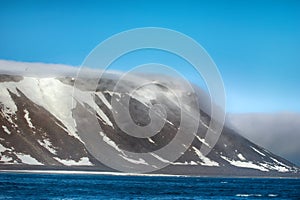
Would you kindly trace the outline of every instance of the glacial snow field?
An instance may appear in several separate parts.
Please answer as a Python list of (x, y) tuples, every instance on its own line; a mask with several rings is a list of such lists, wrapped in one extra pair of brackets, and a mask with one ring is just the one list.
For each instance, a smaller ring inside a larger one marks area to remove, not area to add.
[[(76, 101), (72, 101), (74, 78), (70, 77), (48, 77), (40, 78), (2, 74), (0, 78), (0, 169), (28, 169), (32, 168), (36, 169), (53, 168), (57, 169), (80, 168), (104, 171), (114, 171), (93, 157), (86, 148), (78, 133), (78, 128), (73, 114), (79, 106), (84, 109), (94, 109), (103, 132), (99, 133), (103, 141), (116, 151), (125, 163), (132, 163), (142, 165), (149, 165), (144, 159), (135, 160), (126, 154), (124, 150), (135, 152), (150, 152), (158, 149), (169, 143), (176, 133), (180, 123), (179, 106), (174, 100), (174, 96), (154, 81), (151, 86), (143, 87), (132, 94), (121, 92), (116, 93), (113, 89), (116, 82), (114, 78), (106, 77), (95, 91), (89, 89), (88, 83), (82, 83), (82, 88), (77, 90)], [(169, 164), (168, 166), (154, 173), (163, 174), (196, 175), (275, 176), (299, 176), (299, 169), (295, 165), (284, 159), (253, 143), (232, 130), (225, 126), (221, 136), (211, 152), (205, 156), (199, 151), (202, 145), (210, 146), (205, 139), (205, 134), (211, 119), (205, 103), (200, 103), (200, 110), (194, 110), (189, 101), (191, 95), (200, 99), (200, 102), (208, 102), (199, 88), (195, 94), (188, 93), (175, 81), (174, 83), (178, 88), (182, 102), (185, 102), (182, 109), (188, 112), (200, 112), (201, 116), (199, 127), (192, 144), (179, 159), (174, 162), (152, 153), (153, 158)], [(159, 102), (167, 106), (168, 115), (163, 128), (157, 135), (149, 138), (141, 138), (127, 137), (117, 125), (113, 117), (111, 102), (112, 94), (120, 98), (128, 95), (131, 99), (132, 119), (138, 124), (146, 125), (149, 121), (148, 113), (150, 104)], [(135, 87), (139, 79), (148, 77), (139, 77), (127, 81), (128, 85), (123, 87)]]

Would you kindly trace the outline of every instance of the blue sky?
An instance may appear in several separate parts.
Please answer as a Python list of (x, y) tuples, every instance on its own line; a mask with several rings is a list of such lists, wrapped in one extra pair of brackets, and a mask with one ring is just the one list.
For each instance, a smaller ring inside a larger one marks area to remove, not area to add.
[[(217, 65), (224, 80), (227, 96), (227, 112), (276, 112), (287, 111), (300, 112), (300, 17), (300, 1), (205, 1), (121, 1), (110, 0), (94, 1), (2, 1), (0, 3), (0, 59), (35, 62), (58, 63), (79, 66), (91, 50), (102, 41), (114, 34), (133, 28), (146, 27), (162, 27), (177, 30), (193, 38), (207, 50)], [(129, 65), (160, 58), (169, 60), (161, 55), (153, 53), (150, 59), (141, 54), (143, 59), (132, 60), (128, 59), (122, 62)], [(173, 59), (168, 59), (178, 66), (181, 61), (174, 63)], [(182, 71), (186, 70), (182, 65)]]

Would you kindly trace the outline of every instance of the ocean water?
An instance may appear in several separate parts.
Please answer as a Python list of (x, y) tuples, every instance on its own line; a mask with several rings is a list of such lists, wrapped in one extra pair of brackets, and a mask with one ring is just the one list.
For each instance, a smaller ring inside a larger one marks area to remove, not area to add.
[(10, 173), (0, 173), (0, 199), (100, 199), (300, 199), (300, 179), (259, 178), (218, 178), (196, 177), (162, 177), (132, 176), (91, 175), (51, 174), (32, 174)]

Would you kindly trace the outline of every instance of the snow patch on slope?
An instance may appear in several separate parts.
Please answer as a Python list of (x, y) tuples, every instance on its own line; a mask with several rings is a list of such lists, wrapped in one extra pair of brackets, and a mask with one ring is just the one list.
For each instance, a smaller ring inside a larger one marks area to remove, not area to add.
[(273, 165), (272, 163), (265, 162), (267, 163), (260, 163), (262, 166), (266, 168), (271, 170), (275, 170), (279, 172), (287, 172), (290, 170), (285, 167), (277, 165)]
[(200, 138), (196, 133), (195, 136), (202, 144), (203, 144), (210, 148), (212, 147), (205, 141), (205, 139)]
[(10, 157), (7, 157), (9, 156), (2, 154), (6, 151), (7, 151), (11, 152), (13, 148), (12, 149), (10, 148), (4, 147), (1, 143), (0, 146), (0, 161), (6, 164), (12, 164), (16, 163), (16, 161), (12, 162), (10, 162), (14, 160)]
[(16, 153), (16, 156), (21, 160), (23, 164), (36, 165), (45, 165), (34, 158), (29, 155), (22, 153)]
[(116, 150), (122, 154), (121, 156), (120, 154), (121, 157), (129, 162), (136, 164), (140, 164), (149, 165), (146, 161), (141, 158), (138, 160), (132, 159), (127, 156), (124, 152), (124, 151), (121, 150), (114, 141), (113, 141), (102, 132), (100, 132), (101, 137), (102, 135), (103, 141)]
[(125, 155), (123, 151), (117, 146), (117, 144), (108, 137), (102, 132), (98, 133), (103, 137), (103, 141), (116, 150), (124, 155)]
[(277, 165), (273, 165), (273, 169), (274, 168), (278, 171), (283, 172), (287, 172), (292, 170), (292, 168), (290, 166), (286, 165), (283, 163), (274, 158), (270, 157), (272, 161), (273, 160), (276, 164)]
[[(76, 127), (76, 123), (72, 116), (72, 111), (76, 106), (77, 103), (84, 105), (86, 104), (95, 109), (96, 112), (107, 125), (114, 126), (109, 119), (101, 109), (95, 104), (93, 92), (87, 91), (82, 91), (78, 89), (73, 93), (74, 88), (70, 85), (65, 84), (55, 78), (46, 78), (24, 77), (22, 81), (16, 82), (6, 82), (0, 83), (0, 102), (5, 102), (4, 108), (6, 113), (13, 114), (17, 111), (17, 108), (9, 93), (7, 89), (19, 96), (17, 89), (18, 89), (28, 98), (36, 104), (44, 108), (48, 111), (64, 124), (70, 135), (75, 137), (81, 141), (77, 133)], [(30, 126), (33, 127), (29, 116), (29, 112), (24, 110), (25, 114), (25, 118)], [(77, 94), (74, 102), (72, 102), (73, 94)], [(99, 98), (104, 100), (101, 94), (98, 94)], [(5, 118), (10, 118), (9, 114)], [(104, 102), (108, 105), (109, 106), (108, 102)], [(11, 120), (9, 121), (12, 123), (14, 122)]]
[(240, 160), (245, 161), (246, 160), (244, 156), (240, 153), (238, 154), (237, 155), (237, 156)]
[(150, 153), (152, 156), (161, 161), (166, 163), (170, 163), (171, 162), (161, 157), (156, 154), (152, 153)]
[(263, 156), (267, 156), (265, 154), (255, 148), (251, 146), (252, 149), (257, 153)]
[(98, 92), (97, 95), (105, 105), (107, 108), (111, 110), (112, 108), (111, 104), (110, 104), (103, 94), (104, 93)]
[(80, 158), (80, 160), (79, 161), (71, 160), (61, 159), (57, 157), (55, 157), (53, 158), (64, 165), (69, 166), (91, 166), (93, 165), (90, 161), (88, 157), (84, 157)]
[(140, 158), (138, 159), (140, 160), (137, 160), (129, 158), (126, 156), (121, 155), (121, 157), (128, 161), (132, 163), (137, 164), (149, 165), (144, 159)]
[(38, 140), (38, 143), (45, 148), (50, 152), (51, 152), (51, 153), (56, 155), (57, 151), (54, 149), (52, 143), (48, 140), (50, 139), (43, 139), (45, 140), (40, 141), (42, 140)]
[[(58, 80), (54, 78), (44, 78), (24, 77), (22, 81), (16, 82), (10, 82), (0, 83), (0, 86), (8, 88), (17, 95), (19, 95), (16, 89), (18, 89), (28, 98), (36, 104), (44, 108), (52, 114), (58, 119), (63, 122), (63, 123), (67, 128), (69, 134), (75, 137), (79, 138), (76, 133), (75, 123), (72, 117), (72, 101), (71, 96), (72, 98), (73, 87), (62, 83)], [(30, 115), (24, 110), (25, 114), (25, 118), (27, 118), (27, 122), (31, 123), (28, 117)], [(12, 100), (9, 102), (13, 102)]]
[(0, 157), (0, 161), (6, 164), (17, 164), (16, 161), (12, 162), (10, 162), (14, 160), (12, 158), (5, 155), (1, 155)]
[(3, 82), (5, 83), (0, 83), (0, 101), (2, 105), (3, 103), (3, 108), (2, 108), (5, 113), (13, 114), (17, 111), (17, 107), (11, 97), (8, 91), (8, 86), (12, 84), (11, 82), (6, 82), (8, 83)]
[(200, 150), (193, 146), (194, 147), (192, 147), (197, 155), (201, 160), (201, 165), (206, 166), (219, 166), (219, 163), (215, 162), (216, 161), (211, 160), (207, 157), (206, 157), (202, 154)]
[(12, 150), (9, 148), (4, 147), (1, 143), (0, 146), (0, 153), (1, 153), (7, 150)]
[(151, 143), (155, 144), (155, 142), (150, 138), (148, 138), (148, 141)]
[(29, 113), (27, 109), (24, 109), (24, 113), (25, 113), (24, 117), (27, 122), (29, 127), (33, 129), (35, 129), (35, 128), (32, 123), (31, 120), (30, 115), (29, 117)]
[(172, 165), (198, 165), (196, 162), (192, 161), (189, 162), (185, 161), (184, 163), (178, 162), (173, 162)]
[(9, 136), (11, 133), (5, 125), (2, 125), (2, 127), (5, 133), (7, 133)]
[(268, 169), (264, 168), (265, 167), (252, 163), (254, 162), (248, 161), (240, 161), (232, 160), (224, 156), (221, 156), (221, 158), (222, 158), (228, 162), (232, 165), (237, 167), (248, 168), (256, 169), (262, 171), (269, 171)]

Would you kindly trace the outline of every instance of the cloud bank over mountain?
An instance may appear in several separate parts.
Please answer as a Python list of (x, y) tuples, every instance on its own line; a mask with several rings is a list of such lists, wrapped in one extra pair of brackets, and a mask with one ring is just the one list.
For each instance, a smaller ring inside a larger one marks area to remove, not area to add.
[[(259, 113), (246, 113), (244, 114), (228, 114), (227, 119), (229, 125), (247, 138), (258, 144), (283, 157), (284, 157), (298, 165), (300, 165), (300, 156), (299, 158), (300, 147), (299, 143), (300, 139), (300, 113)], [(66, 65), (58, 64), (35, 63), (27, 62), (21, 62), (4, 60), (0, 60), (0, 73), (3, 74), (27, 76), (40, 77), (63, 77), (67, 76), (72, 77), (76, 77), (79, 67), (75, 67)], [(91, 69), (88, 75), (96, 74), (95, 69)], [(112, 72), (116, 74), (120, 72)]]
[(59, 76), (76, 76), (77, 72), (79, 68), (74, 67), (66, 65), (58, 64), (35, 63), (27, 62), (21, 62), (5, 60), (0, 60), (0, 72), (3, 74), (13, 75), (30, 76), (48, 77)]
[(300, 149), (300, 113), (292, 113), (287, 112), (283, 113), (260, 113), (238, 114), (228, 114), (228, 123), (237, 130), (241, 134), (254, 142), (287, 159), (293, 162), (299, 166), (300, 164), (300, 155), (299, 157)]

